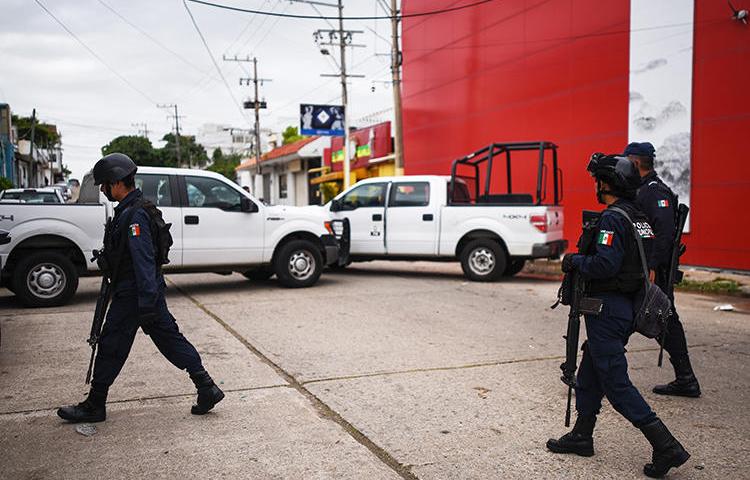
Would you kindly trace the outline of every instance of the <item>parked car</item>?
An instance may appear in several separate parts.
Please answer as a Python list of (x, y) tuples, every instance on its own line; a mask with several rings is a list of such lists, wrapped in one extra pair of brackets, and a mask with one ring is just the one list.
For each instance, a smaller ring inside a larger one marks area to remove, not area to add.
[(25, 203), (30, 204), (65, 203), (65, 199), (60, 189), (52, 187), (45, 187), (41, 188), (7, 189), (0, 193), (0, 203)]
[[(317, 207), (266, 206), (236, 184), (214, 172), (183, 169), (140, 167), (136, 176), (136, 185), (163, 213), (165, 221), (172, 224), (171, 231), (174, 242), (169, 255), (170, 263), (164, 266), (165, 272), (241, 272), (250, 280), (267, 279), (276, 274), (281, 284), (288, 287), (307, 287), (316, 283), (324, 266), (337, 262), (342, 253), (328, 214)], [(0, 284), (14, 291), (24, 304), (36, 307), (66, 304), (76, 292), (79, 276), (98, 274), (98, 269), (91, 252), (101, 247), (106, 219), (112, 215), (113, 205), (100, 195), (90, 176), (83, 181), (78, 203), (34, 205), (30, 204), (0, 205), (0, 227), (12, 232), (12, 242), (0, 248)]]
[[(5, 245), (11, 242), (10, 232), (4, 230), (0, 230), (0, 245)], [(0, 330), (0, 344), (1, 346), (2, 336), (1, 327)], [(1, 326), (1, 321), (0, 323), (0, 328)]]
[[(336, 197), (325, 206), (335, 218), (348, 219), (350, 223), (350, 261), (389, 260), (459, 260), (466, 278), (476, 281), (489, 281), (519, 273), (528, 259), (559, 257), (567, 247), (567, 241), (563, 239), (563, 211), (560, 205), (562, 176), (557, 166), (557, 147), (550, 142), (526, 142), (522, 143), (497, 143), (454, 161), (451, 176), (418, 176), (378, 177), (362, 180)], [(532, 151), (532, 169), (511, 168), (511, 152)], [(553, 171), (551, 199), (547, 195), (547, 173)], [(493, 177), (493, 160), (504, 164), (497, 177)], [(535, 190), (535, 194), (518, 192), (518, 184)], [(534, 170), (536, 174), (532, 179), (528, 173)], [(513, 181), (513, 171), (518, 178)]]

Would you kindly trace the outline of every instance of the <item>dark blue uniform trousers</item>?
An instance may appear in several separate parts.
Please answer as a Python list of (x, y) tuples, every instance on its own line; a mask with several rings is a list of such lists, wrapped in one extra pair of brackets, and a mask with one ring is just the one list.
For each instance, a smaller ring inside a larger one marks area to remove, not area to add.
[[(132, 295), (114, 296), (103, 327), (99, 342), (93, 375), (92, 387), (106, 391), (112, 384), (121, 370), (129, 354), (138, 329), (140, 327), (138, 315), (138, 299), (134, 291)], [(192, 373), (203, 369), (200, 357), (193, 345), (180, 332), (175, 320), (168, 309), (162, 288), (156, 303), (156, 318), (152, 325), (143, 327), (144, 332), (149, 335), (160, 352), (174, 365), (178, 368)]]
[[(670, 357), (674, 360), (681, 361), (688, 357), (688, 348), (684, 328), (680, 320), (674, 302), (673, 294), (671, 298), (672, 304), (672, 315), (669, 316), (667, 323), (667, 335), (664, 341), (664, 349), (668, 352)], [(667, 288), (668, 280), (665, 272), (657, 272), (656, 283), (664, 292), (669, 292), (672, 290)]]
[(578, 373), (576, 385), (576, 409), (579, 415), (589, 416), (599, 414), (605, 395), (612, 407), (638, 428), (656, 419), (656, 415), (629, 379), (627, 361), (625, 355), (625, 346), (632, 331), (633, 313), (632, 301), (623, 295), (612, 293), (595, 295), (605, 301), (600, 315), (586, 315), (586, 330), (588, 338), (583, 347), (583, 355)]

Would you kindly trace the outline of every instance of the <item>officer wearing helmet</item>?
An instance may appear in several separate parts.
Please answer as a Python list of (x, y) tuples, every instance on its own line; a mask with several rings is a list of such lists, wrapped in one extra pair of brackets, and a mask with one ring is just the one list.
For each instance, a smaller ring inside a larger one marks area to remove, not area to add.
[[(650, 142), (633, 142), (626, 147), (623, 156), (627, 156), (636, 166), (641, 178), (636, 200), (636, 204), (647, 216), (654, 229), (655, 237), (654, 247), (647, 261), (652, 281), (670, 295), (673, 291), (672, 286), (667, 284), (669, 280), (669, 273), (675, 230), (678, 198), (672, 191), (659, 177), (654, 169), (655, 149)], [(701, 393), (700, 387), (691, 365), (685, 333), (673, 303), (672, 314), (669, 318), (664, 346), (668, 353), (675, 373), (675, 380), (667, 384), (654, 386), (653, 392), (658, 394), (691, 397), (699, 397)]]
[(599, 315), (585, 315), (587, 339), (582, 348), (583, 352), (575, 387), (577, 419), (572, 431), (558, 439), (549, 439), (546, 447), (554, 453), (573, 453), (583, 456), (593, 456), (593, 430), (605, 396), (613, 407), (645, 435), (653, 448), (652, 462), (644, 465), (644, 473), (651, 477), (662, 477), (669, 469), (685, 463), (690, 456), (649, 406), (629, 378), (625, 347), (633, 331), (634, 297), (643, 284), (644, 276), (634, 230), (625, 216), (612, 209), (616, 207), (626, 212), (634, 222), (647, 250), (653, 234), (644, 214), (637, 209), (634, 202), (640, 179), (635, 166), (625, 157), (597, 153), (592, 156), (587, 169), (595, 180), (597, 201), (608, 206), (600, 215), (592, 240), (583, 247), (583, 253), (565, 255), (562, 264), (564, 272), (578, 271), (586, 281), (586, 296), (601, 299), (604, 307)]
[(191, 409), (192, 414), (205, 414), (224, 398), (224, 393), (218, 388), (204, 368), (200, 357), (193, 345), (183, 336), (168, 309), (165, 299), (165, 284), (161, 269), (155, 258), (156, 251), (154, 225), (144, 205), (142, 192), (135, 188), (136, 165), (127, 155), (114, 153), (104, 157), (94, 165), (93, 174), (95, 182), (110, 201), (118, 202), (110, 228), (106, 231), (104, 240), (106, 260), (110, 267), (112, 287), (112, 301), (99, 340), (89, 396), (79, 404), (60, 408), (57, 412), (60, 417), (71, 422), (98, 422), (106, 419), (105, 404), (109, 389), (125, 364), (139, 327), (150, 337), (161, 353), (176, 367), (188, 372), (198, 391), (197, 403)]

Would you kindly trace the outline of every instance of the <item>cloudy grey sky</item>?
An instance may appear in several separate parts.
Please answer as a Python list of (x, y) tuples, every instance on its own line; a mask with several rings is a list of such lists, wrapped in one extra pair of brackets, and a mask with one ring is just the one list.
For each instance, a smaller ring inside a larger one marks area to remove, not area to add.
[[(41, 120), (57, 124), (63, 136), (64, 162), (79, 179), (100, 156), (100, 147), (118, 135), (137, 133), (133, 123), (146, 122), (154, 144), (173, 127), (163, 110), (156, 108), (155, 103), (177, 103), (183, 118), (180, 131), (194, 135), (204, 123), (223, 123), (242, 128), (252, 128), (251, 109), (244, 118), (219, 77), (180, 0), (39, 0), (131, 86), (119, 78), (59, 26), (34, 0), (4, 0), (0, 20), (0, 102), (9, 103), (15, 114), (30, 115), (33, 107)], [(260, 76), (274, 79), (260, 90), (270, 108), (261, 114), (261, 126), (277, 129), (298, 124), (299, 103), (339, 103), (341, 90), (339, 80), (319, 77), (321, 73), (337, 73), (331, 58), (320, 54), (311, 34), (317, 29), (331, 28), (325, 21), (276, 18), (221, 10), (187, 2), (238, 102), (251, 94), (251, 87), (239, 86), (238, 77), (248, 75), (240, 64), (221, 61), (222, 55), (257, 55)], [(356, 66), (353, 73), (365, 74), (367, 78), (350, 80), (351, 119), (390, 108), (393, 96), (388, 85), (371, 83), (389, 79), (389, 57), (374, 55), (389, 52), (390, 22), (382, 20), (345, 23), (345, 28), (365, 31), (354, 38), (367, 48), (349, 49), (348, 64)], [(316, 11), (309, 5), (280, 0), (222, 0), (217, 2), (259, 10), (316, 15)], [(344, 15), (384, 15), (374, 0), (344, 0)], [(323, 14), (335, 15), (337, 9), (318, 7)], [(161, 46), (147, 37), (152, 36)]]

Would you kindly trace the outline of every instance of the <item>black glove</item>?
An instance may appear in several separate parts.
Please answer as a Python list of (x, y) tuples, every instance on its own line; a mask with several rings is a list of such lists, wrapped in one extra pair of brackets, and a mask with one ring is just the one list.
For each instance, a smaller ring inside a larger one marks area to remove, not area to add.
[(573, 261), (573, 257), (577, 254), (567, 253), (563, 258), (561, 268), (564, 273), (568, 273), (576, 269), (575, 268)]

